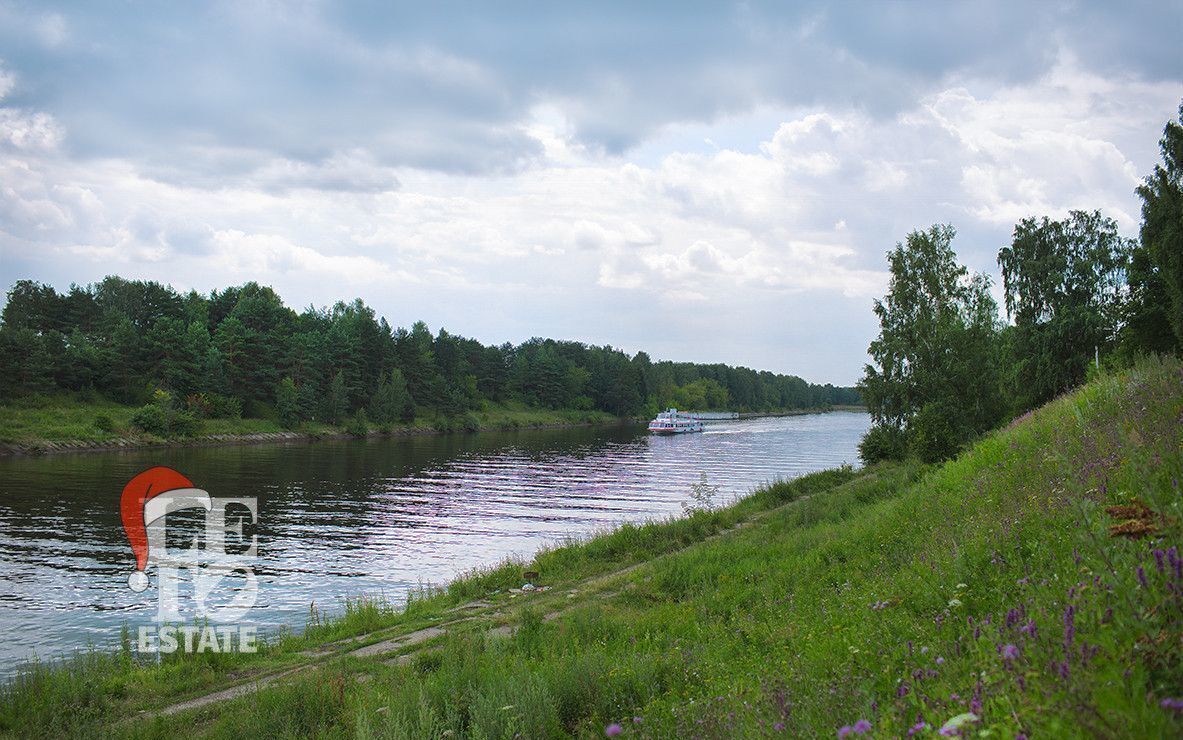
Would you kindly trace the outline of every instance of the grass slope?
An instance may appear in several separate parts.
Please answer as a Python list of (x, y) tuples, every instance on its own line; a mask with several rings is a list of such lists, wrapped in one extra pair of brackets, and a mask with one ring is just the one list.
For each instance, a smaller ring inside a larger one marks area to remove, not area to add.
[[(520, 578), (521, 565), (506, 564), (412, 602), (405, 612), (361, 601), (343, 618), (279, 640), (257, 656), (174, 656), (161, 665), (141, 665), (127, 653), (85, 655), (66, 668), (35, 666), (0, 695), (0, 729), (27, 735), (66, 734), (419, 737), (604, 736), (606, 729), (637, 737), (829, 736), (864, 729), (873, 736), (932, 736), (954, 719), (964, 735), (1165, 737), (1183, 734), (1183, 560), (1179, 554), (1183, 460), (1183, 364), (1154, 361), (1119, 376), (1105, 377), (990, 436), (953, 462), (931, 470), (912, 465), (828, 472), (769, 487), (728, 508), (659, 524), (625, 527), (601, 537), (541, 553), (531, 565), (553, 589), (537, 595), (503, 593)], [(476, 596), (494, 602), (490, 618), (459, 624), (400, 662), (340, 656), (248, 696), (180, 714), (123, 722), (124, 718), (257, 670), (297, 664), (309, 645), (392, 625), (438, 624), (449, 608)]]

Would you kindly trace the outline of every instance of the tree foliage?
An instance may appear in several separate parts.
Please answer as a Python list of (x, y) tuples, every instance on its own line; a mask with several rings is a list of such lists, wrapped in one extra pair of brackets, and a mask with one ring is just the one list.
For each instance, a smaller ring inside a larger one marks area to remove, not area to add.
[(0, 319), (0, 401), (30, 394), (92, 389), (126, 403), (145, 404), (159, 388), (200, 416), (226, 414), (275, 415), (286, 427), (317, 419), (341, 425), (362, 409), (380, 426), (413, 419), (419, 411), (454, 420), (459, 428), (475, 424), (473, 413), (491, 401), (551, 408), (598, 410), (620, 415), (646, 414), (664, 404), (696, 409), (774, 410), (859, 402), (854, 389), (810, 384), (800, 378), (720, 365), (654, 362), (642, 352), (632, 357), (614, 348), (537, 338), (518, 345), (489, 345), (441, 330), (434, 335), (422, 321), (395, 330), (360, 299), (295, 313), (269, 288), (253, 282), (203, 295), (192, 292), (182, 295), (161, 284), (110, 277), (95, 286), (71, 288), (60, 295), (53, 287), (26, 280), (14, 284)]
[(1008, 372), (1011, 391), (1020, 409), (1032, 408), (1081, 383), (1086, 377), (1088, 365), (1098, 351), (1108, 353), (1116, 344), (1121, 317), (1126, 272), (1133, 243), (1119, 235), (1116, 222), (1096, 212), (1071, 211), (1067, 219), (1061, 221), (1027, 218), (1015, 226), (1012, 244), (1000, 250), (998, 260), (1002, 273), (1007, 310), (1014, 320), (1013, 336), (1008, 337)]
[[(1152, 312), (1158, 305), (1174, 335), (1173, 348), (1183, 347), (1183, 104), (1180, 104), (1178, 121), (1170, 121), (1166, 124), (1160, 146), (1163, 161), (1136, 191), (1143, 201), (1140, 235), (1146, 258), (1138, 275), (1140, 287), (1144, 292), (1141, 305)], [(1151, 340), (1161, 345), (1168, 342), (1152, 336)]]
[(958, 263), (951, 245), (956, 231), (949, 225), (935, 225), (925, 231), (913, 231), (887, 255), (891, 276), (887, 295), (873, 305), (882, 330), (868, 348), (874, 364), (866, 365), (861, 389), (875, 426), (884, 429), (873, 436), (875, 455), (887, 456), (906, 445), (923, 458), (937, 460), (948, 456), (967, 440), (997, 423), (1002, 411), (997, 374), (998, 312), (985, 275), (971, 275)]

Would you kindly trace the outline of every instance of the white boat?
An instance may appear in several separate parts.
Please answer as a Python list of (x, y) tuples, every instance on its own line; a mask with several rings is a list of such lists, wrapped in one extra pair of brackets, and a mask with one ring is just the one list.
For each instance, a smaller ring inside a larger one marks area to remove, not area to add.
[(667, 435), (704, 431), (705, 426), (702, 420), (689, 413), (679, 412), (675, 407), (659, 413), (648, 425), (648, 429), (652, 434)]

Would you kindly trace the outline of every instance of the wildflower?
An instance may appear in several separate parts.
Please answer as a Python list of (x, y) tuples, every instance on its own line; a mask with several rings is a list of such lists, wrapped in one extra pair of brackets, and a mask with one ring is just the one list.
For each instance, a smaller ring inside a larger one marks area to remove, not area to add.
[(930, 727), (928, 723), (923, 720), (919, 721), (910, 728), (907, 733), (909, 737), (913, 736), (918, 733), (922, 732)]
[(958, 583), (956, 587), (958, 589), (963, 589), (967, 588), (967, 584), (963, 583)]
[(1155, 560), (1156, 567), (1159, 573), (1165, 573), (1165, 552), (1161, 549), (1155, 549), (1153, 552), (1153, 556)]
[(1143, 588), (1149, 588), (1148, 584), (1143, 567), (1138, 565), (1137, 572), (1137, 576), (1139, 581)]
[(774, 723), (773, 728), (775, 731), (780, 732), (784, 731), (785, 727), (785, 723), (781, 721), (777, 721), (779, 722)]
[(853, 734), (863, 734), (870, 731), (872, 727), (870, 722), (864, 719), (861, 719), (852, 726), (847, 725), (840, 728), (837, 733), (838, 738), (844, 738)]
[(1018, 648), (1014, 645), (1009, 643), (1001, 647), (1001, 654), (1004, 660), (1010, 661), (1018, 658), (1019, 654)]
[(943, 657), (938, 656), (935, 660), (936, 665), (943, 665), (945, 661)]
[(639, 716), (634, 716), (633, 719), (634, 724), (639, 724), (643, 722), (643, 718)]
[(948, 606), (951, 608), (956, 608), (962, 606), (962, 602), (957, 598), (949, 599)]
[(1160, 702), (1160, 706), (1164, 709), (1179, 713), (1183, 713), (1183, 699), (1177, 698), (1165, 698)]
[(620, 735), (623, 731), (622, 726), (618, 723), (613, 723), (608, 725), (605, 729), (605, 735), (608, 737), (614, 737)]

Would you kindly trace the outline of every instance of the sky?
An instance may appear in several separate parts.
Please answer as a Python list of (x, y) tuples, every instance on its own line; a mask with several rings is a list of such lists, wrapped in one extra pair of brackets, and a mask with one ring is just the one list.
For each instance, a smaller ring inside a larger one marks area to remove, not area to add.
[(552, 337), (647, 352), (656, 359), (720, 362), (800, 375), (813, 382), (856, 383), (878, 327), (870, 307), (887, 286), (885, 253), (912, 230), (949, 222), (959, 232), (953, 245), (968, 268), (998, 276), (996, 256), (1020, 218), (1099, 209), (1136, 237), (1141, 207), (1134, 189), (1159, 161), (1158, 140), (1183, 99), (1183, 4), (1176, 2), (563, 3), (215, 2), (0, 2), (0, 291), (26, 278), (65, 289), (113, 274), (207, 292), (252, 280), (272, 286), (295, 310), (360, 297), (397, 327), (420, 321), (489, 343)]

